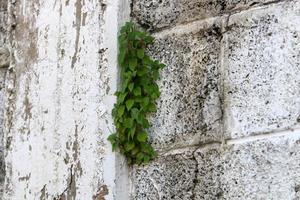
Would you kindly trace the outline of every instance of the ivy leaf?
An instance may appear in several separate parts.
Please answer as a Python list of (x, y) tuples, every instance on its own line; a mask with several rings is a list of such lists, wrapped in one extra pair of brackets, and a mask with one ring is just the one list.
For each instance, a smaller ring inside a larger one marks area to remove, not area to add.
[(135, 96), (140, 96), (141, 94), (141, 88), (139, 87), (135, 87), (137, 88), (134, 88), (133, 92)]
[(141, 106), (146, 107), (147, 107), (149, 103), (150, 100), (149, 97), (144, 97), (143, 100), (142, 104), (144, 104)]
[(148, 71), (147, 68), (143, 67), (142, 69), (138, 70), (137, 75), (141, 77), (147, 74)]
[(164, 64), (159, 64), (160, 69), (162, 69), (166, 67), (166, 65)]
[(125, 144), (125, 149), (127, 152), (133, 149), (135, 146), (134, 142), (129, 142)]
[(146, 132), (142, 132), (137, 135), (137, 140), (140, 142), (146, 142), (148, 137), (147, 133)]
[(134, 83), (130, 83), (128, 87), (131, 93), (131, 91), (132, 91), (134, 87)]
[(113, 134), (112, 134), (106, 139), (112, 143), (115, 143), (117, 138), (117, 134), (115, 133)]
[(133, 72), (135, 68), (136, 68), (137, 64), (137, 58), (130, 58), (129, 61), (129, 67)]
[(156, 105), (154, 103), (150, 103), (152, 104), (149, 104), (148, 109), (150, 112), (156, 112), (157, 110)]
[(139, 152), (139, 148), (135, 147), (135, 148), (131, 150), (131, 155), (133, 155), (133, 156), (137, 154)]
[(125, 108), (125, 106), (123, 105), (119, 107), (118, 110), (118, 117), (120, 117), (124, 114)]
[(126, 54), (126, 50), (123, 48), (121, 49), (120, 50), (119, 55), (118, 59), (119, 57), (119, 65), (120, 63), (121, 67), (124, 62)]
[(144, 163), (149, 163), (150, 159), (150, 156), (146, 155), (145, 155), (143, 159)]
[(130, 110), (134, 104), (134, 100), (130, 99), (126, 101), (126, 104), (127, 110)]
[(115, 133), (113, 134), (111, 134), (107, 139), (112, 145), (112, 149), (114, 152), (117, 148), (117, 134)]
[(143, 59), (144, 55), (144, 49), (138, 49), (137, 52), (137, 56), (139, 59)]
[(123, 93), (119, 94), (118, 98), (117, 103), (119, 103), (119, 104), (124, 102), (125, 98), (127, 94), (128, 93)]
[(144, 157), (144, 153), (140, 152), (137, 154), (137, 161), (140, 162), (142, 161)]
[(133, 108), (131, 111), (131, 115), (134, 119), (138, 119), (139, 117), (139, 110), (137, 108)]
[(128, 138), (129, 140), (129, 138), (133, 139), (136, 131), (136, 126), (133, 126), (129, 131)]
[(150, 125), (147, 119), (144, 118), (142, 122), (143, 127), (145, 128), (149, 128), (150, 126)]
[(124, 120), (124, 124), (125, 128), (132, 128), (133, 124), (133, 119), (132, 118), (128, 118)]

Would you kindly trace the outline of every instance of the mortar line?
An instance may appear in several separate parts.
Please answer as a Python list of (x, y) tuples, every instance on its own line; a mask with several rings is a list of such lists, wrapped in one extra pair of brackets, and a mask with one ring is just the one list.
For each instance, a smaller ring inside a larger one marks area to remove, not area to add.
[(229, 15), (234, 15), (240, 13), (251, 11), (258, 10), (266, 8), (271, 5), (282, 4), (286, 2), (290, 2), (294, 0), (275, 0), (273, 1), (268, 2), (255, 6), (245, 7), (233, 9), (233, 10), (222, 12), (222, 13), (203, 18), (199, 19), (196, 19), (176, 24), (166, 27), (160, 28), (156, 30), (151, 32), (155, 37), (157, 37), (161, 35), (166, 35), (174, 33), (181, 30), (185, 30), (185, 32), (190, 32), (188, 27), (192, 26), (195, 24), (200, 24), (218, 19), (225, 17)]
[(200, 144), (188, 145), (168, 149), (160, 151), (158, 150), (157, 149), (158, 155), (159, 153), (158, 157), (162, 157), (168, 155), (173, 155), (180, 154), (189, 150), (192, 151), (199, 149), (203, 149), (218, 145), (223, 146), (248, 143), (248, 142), (252, 142), (260, 140), (264, 140), (275, 139), (279, 137), (283, 137), (286, 139), (300, 139), (300, 126), (295, 126), (297, 127), (285, 129), (267, 132), (256, 135), (247, 136), (238, 138), (230, 138), (218, 141), (213, 141)]
[(226, 145), (242, 144), (244, 143), (251, 142), (259, 140), (274, 139), (274, 138), (283, 137), (287, 139), (295, 138), (299, 138), (300, 140), (300, 127), (296, 127), (294, 130), (293, 128), (282, 130), (274, 131), (262, 134), (249, 136), (238, 138), (234, 138), (226, 140)]

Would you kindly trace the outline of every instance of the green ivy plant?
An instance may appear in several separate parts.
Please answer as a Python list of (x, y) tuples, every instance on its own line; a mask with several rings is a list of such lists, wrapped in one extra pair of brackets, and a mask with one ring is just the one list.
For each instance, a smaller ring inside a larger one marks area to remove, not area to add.
[(113, 151), (117, 150), (124, 155), (125, 155), (129, 164), (138, 164), (147, 163), (156, 156), (156, 153), (151, 145), (149, 144), (147, 130), (150, 126), (147, 115), (157, 110), (155, 102), (160, 95), (159, 88), (155, 81), (159, 78), (159, 70), (166, 66), (154, 60), (153, 60), (146, 54), (145, 50), (149, 44), (153, 44), (154, 38), (145, 32), (139, 30), (135, 24), (131, 22), (127, 22), (121, 29), (118, 40), (119, 44), (119, 50), (118, 61), (121, 69), (120, 78), (120, 85), (119, 89), (115, 94), (117, 97), (117, 101), (112, 112), (113, 119), (116, 129), (116, 133), (110, 135), (108, 138), (112, 145)]

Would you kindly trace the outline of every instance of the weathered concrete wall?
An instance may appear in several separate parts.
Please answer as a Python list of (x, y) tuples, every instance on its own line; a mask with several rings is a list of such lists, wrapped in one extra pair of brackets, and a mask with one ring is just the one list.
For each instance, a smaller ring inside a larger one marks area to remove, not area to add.
[[(118, 18), (118, 1), (70, 0), (59, 1), (41, 0), (31, 0), (29, 1), (8, 1), (8, 24), (9, 48), (12, 54), (8, 74), (6, 78), (4, 125), (4, 145), (6, 170), (4, 196), (0, 199), (11, 200), (18, 200), (22, 199), (59, 200), (92, 200), (114, 199), (115, 187), (115, 158), (106, 139), (113, 129), (110, 113), (115, 99), (113, 95), (117, 84), (117, 42)], [(1, 18), (0, 35), (2, 38), (2, 28), (4, 19), (1, 11)], [(1, 0), (1, 10), (5, 2)], [(2, 89), (0, 102), (2, 102)]]
[(300, 137), (300, 0), (264, 1), (210, 1), (186, 0), (138, 1), (133, 0), (132, 9), (132, 18), (142, 26), (153, 32), (157, 38), (155, 45), (148, 50), (152, 55), (166, 64), (160, 83), (162, 95), (158, 103), (158, 112), (152, 119), (153, 126), (150, 130), (152, 143), (159, 152), (159, 157), (147, 166), (134, 166), (131, 170), (131, 199), (145, 200), (172, 199), (291, 199), (300, 199), (299, 155)]
[(0, 198), (1, 198), (3, 194), (3, 190), (5, 175), (4, 151), (4, 146), (3, 139), (4, 135), (3, 130), (4, 120), (3, 122), (4, 106), (4, 96), (5, 80), (7, 68), (9, 60), (9, 52), (7, 46), (7, 33), (8, 29), (7, 24), (7, 1), (0, 1)]

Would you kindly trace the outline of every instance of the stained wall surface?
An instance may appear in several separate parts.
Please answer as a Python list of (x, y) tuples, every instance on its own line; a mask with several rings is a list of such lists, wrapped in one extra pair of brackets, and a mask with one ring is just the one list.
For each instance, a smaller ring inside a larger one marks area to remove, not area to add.
[(150, 54), (168, 66), (162, 71), (160, 85), (162, 94), (158, 104), (158, 113), (152, 117), (151, 142), (159, 153), (158, 158), (146, 166), (134, 166), (131, 170), (131, 198), (137, 200), (175, 199), (179, 200), (202, 199), (300, 199), (300, 157), (299, 153), (300, 143), (300, 14), (300, 0), (258, 1), (237, 1), (161, 0), (133, 0), (131, 16), (133, 20), (153, 33), (157, 39), (154, 45), (149, 50)]
[[(9, 200), (72, 200), (90, 200), (114, 199), (115, 193), (115, 158), (106, 139), (113, 129), (110, 114), (114, 99), (113, 94), (116, 88), (117, 79), (116, 50), (117, 46), (118, 12), (118, 2), (70, 0), (60, 1), (41, 0), (19, 1), (4, 1), (0, 0), (0, 47), (7, 46), (11, 55), (10, 64), (5, 78), (0, 73), (0, 123), (4, 120), (4, 124), (0, 130), (1, 137), (4, 129), (4, 138), (0, 150), (1, 156), (4, 149), (5, 171), (4, 194), (0, 199)], [(0, 184), (3, 184), (3, 167), (1, 158), (1, 169)]]
[(9, 61), (9, 52), (7, 48), (8, 39), (7, 36), (8, 27), (7, 26), (7, 13), (8, 9), (7, 5), (7, 1), (0, 1), (0, 54), (0, 199), (3, 194), (4, 181), (5, 177), (5, 172), (4, 151), (4, 145), (3, 140), (4, 134), (3, 130), (4, 126), (4, 119), (3, 121), (4, 115), (4, 100), (5, 84), (5, 80), (7, 69), (7, 64)]

